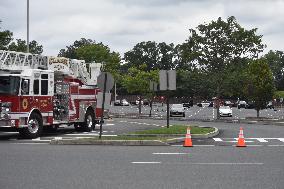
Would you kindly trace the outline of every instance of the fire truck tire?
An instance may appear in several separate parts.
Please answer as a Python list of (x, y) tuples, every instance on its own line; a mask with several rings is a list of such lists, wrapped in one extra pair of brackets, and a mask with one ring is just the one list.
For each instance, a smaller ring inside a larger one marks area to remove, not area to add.
[(19, 133), (25, 138), (36, 138), (40, 136), (42, 132), (43, 128), (43, 123), (42, 119), (40, 115), (36, 113), (32, 113), (30, 117), (28, 122), (28, 126), (27, 128), (23, 128), (19, 130)]
[(89, 109), (89, 111), (88, 109), (85, 115), (85, 120), (81, 125), (81, 127), (82, 131), (89, 132), (95, 129), (95, 115), (93, 111)]

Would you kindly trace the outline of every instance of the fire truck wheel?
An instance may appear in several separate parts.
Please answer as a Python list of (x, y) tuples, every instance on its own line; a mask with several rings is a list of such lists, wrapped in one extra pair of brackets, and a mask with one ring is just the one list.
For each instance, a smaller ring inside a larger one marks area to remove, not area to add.
[(20, 134), (25, 138), (35, 138), (39, 137), (42, 132), (43, 128), (43, 126), (42, 119), (40, 115), (36, 113), (32, 113), (28, 122), (28, 127), (19, 130)]
[(86, 114), (85, 115), (85, 120), (83, 124), (81, 125), (81, 129), (86, 132), (90, 132), (90, 131), (94, 130), (95, 124), (95, 115), (93, 111), (91, 110), (87, 110)]

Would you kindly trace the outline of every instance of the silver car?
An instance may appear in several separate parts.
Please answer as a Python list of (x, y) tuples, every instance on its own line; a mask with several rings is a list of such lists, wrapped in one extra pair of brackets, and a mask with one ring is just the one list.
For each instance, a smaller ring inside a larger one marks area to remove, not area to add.
[(219, 114), (221, 117), (224, 116), (232, 117), (232, 109), (228, 106), (221, 106), (219, 109)]
[(170, 117), (175, 116), (180, 116), (185, 117), (185, 107), (184, 109), (183, 104), (172, 104), (171, 108), (170, 109)]

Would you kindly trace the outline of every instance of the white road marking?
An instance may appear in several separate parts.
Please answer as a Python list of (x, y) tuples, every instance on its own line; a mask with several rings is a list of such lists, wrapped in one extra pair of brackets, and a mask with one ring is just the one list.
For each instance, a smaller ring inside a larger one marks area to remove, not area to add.
[(223, 162), (225, 163), (189, 163), (187, 164), (196, 165), (263, 165), (263, 163), (227, 163)]
[(224, 141), (220, 138), (214, 138), (212, 139), (216, 142), (222, 142)]
[[(14, 144), (25, 144), (32, 145), (45, 144), (45, 145), (50, 143), (11, 143)], [(50, 142), (50, 141), (49, 140), (49, 142)]]
[(268, 141), (266, 139), (262, 138), (250, 138), (252, 139), (259, 140), (257, 141), (267, 143)]
[(188, 154), (190, 153), (151, 153), (154, 155), (183, 155)]
[(211, 147), (216, 145), (194, 145), (192, 146), (203, 147)]
[[(246, 146), (251, 147), (255, 147), (264, 146), (262, 145), (247, 145)], [(233, 146), (234, 146), (234, 145), (233, 144)]]
[(284, 147), (284, 145), (268, 145), (266, 146), (275, 147)]
[(279, 141), (284, 142), (284, 138), (278, 138), (278, 140), (281, 140)]
[(128, 121), (118, 121), (122, 123), (126, 123)]
[[(257, 142), (266, 143), (270, 142), (267, 140), (277, 140), (281, 142), (284, 142), (284, 138), (245, 138), (245, 142), (250, 143)], [(216, 142), (225, 142), (236, 143), (238, 139), (239, 138), (214, 138), (212, 139)], [(231, 141), (231, 139), (234, 139), (234, 141)]]
[[(217, 145), (194, 145), (192, 146), (201, 147), (213, 147)], [(177, 147), (183, 147), (183, 145), (172, 145), (170, 146)]]
[[(45, 140), (39, 139), (41, 140), (31, 140), (34, 141), (46, 142), (50, 142), (52, 140)], [(19, 140), (23, 142), (27, 141), (32, 142), (29, 140)]]
[(19, 132), (1, 132), (1, 134), (19, 134)]
[(159, 127), (161, 126), (157, 124), (153, 124), (153, 126), (157, 126)]
[(162, 162), (130, 162), (133, 164), (160, 164)]
[[(100, 134), (98, 133), (91, 133), (87, 134), (78, 133), (74, 134), (65, 134), (63, 135), (70, 136), (80, 136), (84, 135), (89, 136), (97, 136)], [(108, 135), (104, 134), (101, 136), (114, 136), (114, 135)], [(115, 135), (115, 137), (116, 136), (118, 135)], [(110, 132), (109, 130), (108, 132)]]

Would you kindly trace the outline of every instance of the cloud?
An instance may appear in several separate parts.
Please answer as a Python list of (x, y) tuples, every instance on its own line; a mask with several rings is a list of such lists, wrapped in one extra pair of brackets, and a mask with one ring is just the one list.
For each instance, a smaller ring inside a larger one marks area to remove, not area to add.
[[(194, 28), (199, 24), (206, 22), (207, 23), (220, 17), (224, 19), (230, 16), (235, 16), (240, 24), (247, 29), (255, 28), (259, 28), (258, 33), (264, 35), (263, 39), (269, 48), (283, 50), (282, 44), (284, 40), (279, 36), (283, 35), (283, 17), (284, 1), (252, 0), (151, 0), (144, 1), (138, 0), (83, 0), (79, 1), (73, 0), (30, 0), (30, 38), (37, 41), (44, 46), (44, 53), (50, 55), (54, 55), (58, 54), (59, 50), (71, 44), (75, 41), (83, 37), (95, 40), (109, 46), (111, 50), (120, 52), (122, 54), (132, 48), (136, 44), (142, 41), (151, 41), (172, 43), (176, 44), (184, 42), (188, 37), (188, 29)], [(2, 21), (1, 28), (13, 31), (15, 38), (26, 38), (26, 1), (12, 0), (1, 0), (0, 5), (0, 19)]]

